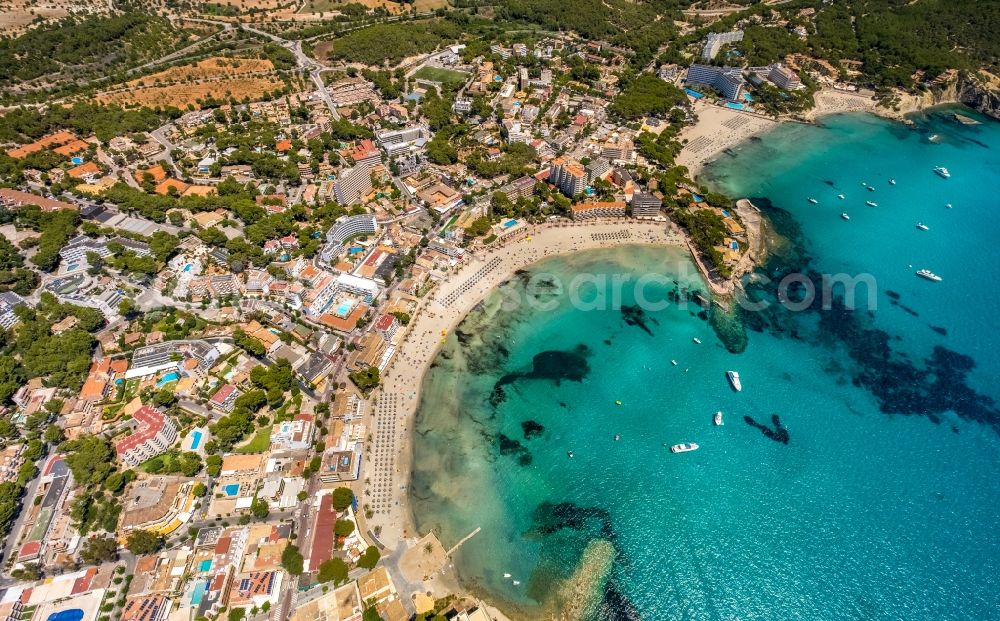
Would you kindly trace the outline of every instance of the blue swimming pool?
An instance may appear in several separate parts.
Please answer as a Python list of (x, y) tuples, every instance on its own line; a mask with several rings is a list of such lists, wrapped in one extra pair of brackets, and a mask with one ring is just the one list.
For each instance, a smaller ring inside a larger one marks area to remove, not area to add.
[(339, 304), (335, 310), (335, 314), (341, 316), (345, 316), (349, 314), (354, 305), (353, 301), (344, 301)]
[(363, 247), (353, 247), (348, 250), (348, 254), (350, 255), (354, 255), (355, 254), (363, 251)]
[(705, 96), (701, 93), (692, 89), (686, 87), (685, 92), (685, 93), (690, 96), (697, 99), (704, 97)]
[(224, 493), (228, 496), (236, 496), (239, 492), (240, 488), (240, 484), (228, 484), (223, 487)]
[(515, 219), (511, 219), (503, 223), (503, 228), (507, 229), (513, 227), (519, 222)]
[(183, 269), (184, 272), (188, 272), (192, 269), (192, 265), (193, 264), (189, 263), (185, 265)]
[(699, 203), (703, 201), (705, 199), (700, 195), (695, 193), (691, 195), (694, 201), (694, 202)]
[(71, 162), (75, 165), (80, 165), (84, 162), (82, 157), (73, 157), (72, 159), (71, 157)]
[(202, 560), (199, 564), (199, 572), (208, 572), (211, 568), (213, 563), (212, 559)]
[(80, 621), (84, 615), (82, 609), (74, 608), (63, 610), (50, 614), (47, 621)]
[(192, 432), (191, 450), (197, 450), (199, 446), (202, 439), (203, 434), (200, 430), (196, 430)]
[(747, 102), (753, 102), (753, 96), (749, 93), (743, 93), (742, 98)]
[(176, 372), (171, 372), (161, 377), (157, 382), (156, 387), (161, 388), (165, 385), (169, 383), (178, 381), (180, 375)]
[(728, 108), (739, 110), (743, 110), (746, 106), (742, 103), (728, 102), (724, 105)]
[(198, 582), (194, 588), (191, 599), (192, 606), (198, 606), (201, 602), (203, 597), (207, 590), (207, 583), (203, 582)]

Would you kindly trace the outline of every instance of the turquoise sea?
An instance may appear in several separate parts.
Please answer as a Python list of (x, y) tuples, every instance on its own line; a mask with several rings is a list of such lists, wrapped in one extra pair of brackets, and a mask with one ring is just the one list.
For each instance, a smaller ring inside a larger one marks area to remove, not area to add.
[[(983, 124), (965, 127), (951, 120), (944, 109), (916, 119), (914, 128), (865, 115), (829, 116), (820, 127), (786, 124), (722, 157), (704, 173), (711, 185), (733, 196), (747, 196), (764, 209), (784, 242), (747, 288), (750, 300), (775, 301), (775, 282), (788, 273), (871, 275), (874, 308), (861, 287), (856, 310), (844, 309), (842, 287), (825, 311), (818, 302), (798, 313), (773, 304), (762, 312), (738, 312), (728, 321), (677, 300), (704, 287), (682, 252), (630, 246), (551, 259), (532, 267), (470, 314), (446, 344), (425, 380), (416, 429), (411, 497), (418, 528), (437, 532), (447, 548), (476, 527), (483, 529), (457, 552), (454, 565), (463, 583), (517, 618), (768, 620), (781, 619), (1000, 619), (1000, 393), (999, 286), (994, 273), (1000, 262), (1000, 123), (974, 115)], [(571, 289), (590, 302), (601, 287), (598, 279), (575, 289), (573, 279), (581, 273), (596, 276), (666, 274), (666, 282), (644, 288), (647, 300), (671, 299), (669, 308), (638, 310), (633, 287), (623, 286), (620, 303), (605, 310), (582, 310), (571, 302)], [(699, 451), (674, 455), (665, 446), (696, 441)], [(724, 373), (738, 369), (744, 390), (732, 392)], [(914, 277), (921, 267), (943, 276), (939, 284)], [(953, 172), (947, 181), (931, 172), (939, 164)], [(725, 426), (712, 426), (715, 411), (724, 411)]]

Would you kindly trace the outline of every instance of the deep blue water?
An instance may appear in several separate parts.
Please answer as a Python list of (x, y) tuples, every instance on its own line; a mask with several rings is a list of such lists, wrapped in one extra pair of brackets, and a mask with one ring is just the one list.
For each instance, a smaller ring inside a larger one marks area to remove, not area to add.
[[(736, 316), (745, 330), (727, 325), (718, 335), (693, 305), (630, 315), (619, 310), (583, 311), (543, 286), (531, 288), (541, 300), (556, 300), (555, 310), (500, 309), (495, 301), (472, 313), (448, 343), (425, 382), (415, 437), (413, 507), (420, 530), (436, 529), (447, 548), (478, 525), (483, 530), (458, 551), (455, 565), (464, 583), (521, 617), (567, 612), (580, 597), (566, 593), (567, 579), (584, 575), (593, 600), (576, 608), (587, 619), (1000, 619), (1000, 418), (995, 404), (1000, 357), (994, 322), (1000, 302), (996, 281), (1000, 164), (1000, 123), (963, 127), (942, 116), (921, 118), (916, 129), (863, 115), (826, 118), (824, 127), (784, 125), (708, 169), (712, 185), (734, 196), (752, 196), (787, 240), (761, 272), (778, 278), (786, 272), (870, 274), (876, 287), (873, 311), (831, 309), (793, 313), (779, 308)], [(533, 267), (528, 275), (546, 273), (567, 284), (578, 274), (679, 274), (682, 285), (703, 289), (685, 257), (677, 251), (627, 247), (553, 259)], [(747, 287), (752, 299), (773, 299), (771, 286), (757, 282)], [(663, 445), (698, 442), (697, 452), (672, 456)], [(744, 390), (735, 394), (725, 382), (725, 370), (739, 370)], [(940, 284), (917, 279), (913, 272), (925, 266), (944, 277)], [(930, 169), (947, 165), (953, 178), (940, 180)], [(669, 283), (646, 291), (661, 297), (678, 286)], [(725, 426), (712, 426), (712, 413), (724, 411)], [(622, 305), (636, 301), (626, 286)]]

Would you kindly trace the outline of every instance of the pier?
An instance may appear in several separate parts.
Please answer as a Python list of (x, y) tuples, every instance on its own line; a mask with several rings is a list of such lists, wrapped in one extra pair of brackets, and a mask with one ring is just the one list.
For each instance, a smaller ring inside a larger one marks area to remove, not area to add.
[(464, 537), (462, 539), (446, 552), (446, 556), (451, 557), (454, 552), (461, 546), (481, 531), (481, 527), (477, 527)]

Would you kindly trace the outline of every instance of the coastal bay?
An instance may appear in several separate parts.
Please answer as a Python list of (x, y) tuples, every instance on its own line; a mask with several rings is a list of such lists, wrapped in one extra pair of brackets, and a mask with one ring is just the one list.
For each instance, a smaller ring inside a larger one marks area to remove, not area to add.
[[(829, 117), (824, 127), (784, 126), (706, 169), (712, 184), (760, 205), (790, 245), (760, 271), (772, 275), (791, 270), (873, 271), (880, 281), (875, 314), (769, 313), (741, 318), (750, 340), (737, 357), (696, 313), (671, 309), (631, 325), (620, 311), (531, 314), (482, 305), (456, 327), (466, 337), (448, 342), (423, 383), (423, 404), (417, 417), (410, 496), (420, 531), (434, 530), (447, 547), (478, 526), (483, 529), (454, 554), (459, 583), (522, 619), (571, 610), (576, 618), (776, 618), (996, 618), (991, 599), (1000, 558), (996, 525), (997, 422), (991, 376), (1000, 366), (988, 342), (975, 337), (975, 325), (997, 310), (996, 291), (970, 288), (974, 274), (960, 266), (991, 261), (989, 210), (997, 206), (970, 182), (940, 181), (929, 171), (939, 160), (977, 179), (995, 178), (996, 123), (971, 128), (949, 125), (943, 114), (918, 120), (916, 130), (864, 115)], [(640, 273), (662, 269), (661, 254), (611, 249), (562, 257), (528, 269), (529, 274)], [(537, 355), (555, 350), (587, 370), (579, 380), (549, 373), (530, 380)], [(946, 275), (943, 291), (915, 278), (909, 264), (921, 258)], [(873, 357), (858, 353), (888, 342), (892, 364), (880, 375)], [(851, 194), (851, 211), (871, 209), (871, 215), (839, 220), (836, 193)], [(906, 235), (916, 218), (929, 219), (936, 213), (931, 239)], [(670, 456), (663, 444), (695, 440), (703, 448), (689, 455)], [(745, 391), (732, 394), (723, 377), (728, 368), (739, 368)], [(879, 208), (856, 207), (867, 195), (860, 181), (877, 184)], [(949, 242), (985, 218), (989, 221), (962, 249)], [(715, 410), (726, 413), (723, 428), (710, 425)], [(566, 597), (588, 587), (582, 605)], [(946, 594), (963, 591), (959, 609)], [(945, 193), (956, 207), (945, 212)], [(817, 194), (819, 207), (804, 199)]]

